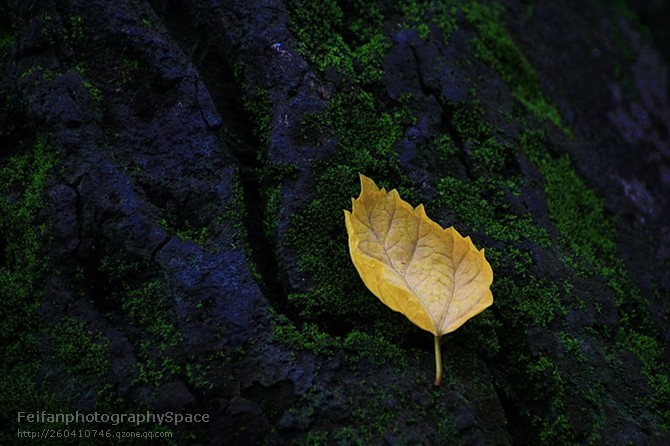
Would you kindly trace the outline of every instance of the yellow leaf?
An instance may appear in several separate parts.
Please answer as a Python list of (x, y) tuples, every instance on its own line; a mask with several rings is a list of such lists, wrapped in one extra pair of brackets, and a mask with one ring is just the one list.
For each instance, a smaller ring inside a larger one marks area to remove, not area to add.
[(385, 189), (380, 190), (370, 178), (360, 175), (361, 193), (357, 199), (352, 199), (352, 211), (344, 211), (351, 258), (363, 281), (370, 291), (391, 309), (402, 313), (417, 326), (434, 334), (436, 358), (436, 385), (441, 382), (440, 336), (454, 330), (492, 304), (493, 298), (490, 288), (493, 278), (492, 270), (484, 255), (484, 250), (477, 250), (469, 237), (464, 238), (452, 227), (444, 229), (426, 215), (423, 204), (414, 208), (408, 203), (402, 200), (395, 189), (387, 193)]

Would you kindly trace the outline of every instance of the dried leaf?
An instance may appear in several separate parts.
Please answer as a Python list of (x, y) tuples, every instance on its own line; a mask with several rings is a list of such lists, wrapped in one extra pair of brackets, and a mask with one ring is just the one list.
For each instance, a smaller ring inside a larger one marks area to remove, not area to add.
[(484, 255), (484, 250), (477, 250), (469, 237), (464, 238), (452, 227), (444, 229), (426, 215), (423, 204), (414, 208), (408, 203), (402, 200), (395, 189), (387, 193), (385, 189), (379, 189), (371, 179), (360, 174), (361, 192), (357, 199), (352, 199), (353, 208), (351, 212), (345, 210), (345, 221), (348, 233), (351, 258), (363, 281), (370, 291), (391, 309), (402, 313), (417, 326), (434, 334), (436, 355), (436, 385), (441, 382), (440, 337), (454, 330), (492, 304), (493, 300), (490, 288), (493, 278), (492, 270)]

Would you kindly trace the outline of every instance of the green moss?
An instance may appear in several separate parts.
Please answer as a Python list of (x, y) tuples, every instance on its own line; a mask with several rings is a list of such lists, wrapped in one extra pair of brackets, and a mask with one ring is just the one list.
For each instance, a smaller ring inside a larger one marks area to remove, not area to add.
[(522, 284), (509, 277), (501, 277), (496, 279), (492, 287), (494, 294), (497, 298), (496, 304), (505, 314), (504, 319), (513, 326), (526, 329), (533, 326), (546, 327), (555, 317), (565, 314), (566, 310), (562, 302), (561, 288), (545, 280), (532, 277), (527, 278)]
[(564, 125), (560, 115), (554, 104), (542, 93), (536, 72), (511, 37), (502, 20), (503, 7), (495, 3), (486, 5), (480, 2), (468, 2), (461, 6), (466, 19), (477, 31), (477, 36), (471, 41), (471, 45), (477, 57), (491, 66), (494, 71), (506, 82), (514, 97), (528, 110), (540, 119), (548, 120), (568, 134), (572, 133)]
[(4, 55), (5, 51), (10, 48), (14, 47), (16, 44), (16, 33), (12, 28), (5, 30), (0, 34), (0, 54)]
[(129, 84), (137, 75), (140, 71), (140, 62), (138, 59), (132, 58), (126, 55), (122, 55), (118, 66), (119, 72), (118, 78), (115, 82), (115, 86), (118, 88), (122, 88)]
[(183, 229), (176, 230), (175, 235), (183, 240), (191, 240), (199, 245), (204, 247), (210, 237), (209, 232), (209, 228), (205, 226), (201, 227), (196, 227), (187, 220)]
[(288, 5), (291, 20), (290, 27), (295, 36), (299, 46), (299, 51), (306, 57), (322, 72), (330, 69), (353, 78), (354, 71), (350, 49), (343, 39), (341, 34), (344, 24), (344, 13), (334, 0), (327, 0), (320, 3), (291, 1)]
[(291, 443), (292, 445), (299, 446), (318, 446), (328, 444), (329, 440), (329, 431), (314, 430), (308, 432), (304, 439), (298, 440)]
[(474, 183), (448, 176), (446, 176), (439, 180), (436, 187), (437, 195), (434, 205), (439, 208), (443, 207), (455, 212), (460, 221), (472, 229), (484, 231), (491, 239), (507, 242), (520, 242), (524, 240), (528, 240), (541, 246), (548, 246), (550, 242), (549, 236), (545, 230), (534, 223), (529, 214), (515, 214), (504, 201), (504, 186), (493, 179), (488, 179), (481, 177)]
[(62, 74), (49, 69), (47, 69), (39, 65), (34, 65), (29, 68), (20, 75), (20, 77), (25, 79), (33, 77), (33, 78), (37, 78), (41, 77), (47, 80), (52, 80)]
[(522, 135), (520, 143), (530, 160), (538, 167), (544, 178), (544, 188), (550, 219), (559, 231), (561, 235), (562, 242), (571, 249), (566, 262), (580, 274), (585, 276), (600, 275), (615, 292), (617, 306), (622, 308), (627, 307), (628, 316), (644, 314), (644, 302), (636, 287), (626, 273), (625, 268), (616, 253), (614, 220), (606, 212), (603, 202), (584, 182), (576, 173), (568, 156), (564, 155), (557, 158), (551, 155), (545, 145), (542, 133), (527, 131)]
[(246, 208), (244, 193), (238, 168), (236, 169), (231, 180), (232, 199), (225, 205), (222, 211), (223, 218), (227, 221), (232, 222), (232, 226), (233, 232), (232, 236), (233, 240), (242, 242), (243, 246), (237, 246), (234, 241), (230, 248), (233, 249), (244, 249), (248, 263), (252, 269), (256, 267), (252, 259), (251, 247), (248, 242), (248, 237), (247, 230), (243, 223), (245, 218)]
[(383, 58), (391, 44), (383, 33), (384, 18), (379, 8), (372, 2), (352, 2), (345, 11), (335, 0), (328, 0), (317, 3), (306, 1), (291, 1), (288, 5), (291, 20), (290, 27), (297, 39), (298, 50), (319, 72), (335, 74), (362, 84), (371, 84), (381, 79)]
[(369, 403), (358, 403), (353, 409), (351, 415), (351, 424), (356, 427), (363, 444), (368, 444), (381, 437), (388, 430), (395, 430), (393, 427), (397, 414), (397, 410), (389, 405), (382, 403), (389, 399), (388, 389), (374, 383), (370, 383), (365, 389), (365, 394), (361, 395), (362, 401)]
[(335, 338), (320, 330), (317, 325), (308, 323), (303, 325), (300, 329), (282, 314), (275, 316), (275, 324), (273, 334), (273, 339), (287, 346), (293, 350), (310, 350), (316, 353), (332, 357), (335, 352), (341, 350), (342, 346), (341, 340)]
[(412, 28), (417, 29), (422, 39), (427, 41), (429, 37), (430, 31), (429, 23), (434, 23), (442, 31), (444, 38), (444, 42), (448, 43), (452, 33), (456, 30), (457, 26), (456, 16), (457, 12), (456, 2), (452, 1), (432, 2), (434, 1), (422, 1), (411, 1), (399, 2), (397, 7), (404, 20), (402, 25), (406, 28)]
[(341, 93), (332, 99), (327, 110), (313, 119), (313, 125), (319, 129), (332, 131), (337, 140), (340, 150), (335, 160), (345, 164), (351, 168), (363, 168), (392, 171), (396, 176), (400, 174), (400, 170), (397, 166), (397, 156), (393, 146), (403, 134), (402, 122), (404, 117), (401, 111), (389, 112), (386, 104), (378, 104), (371, 93), (361, 90), (352, 89)]
[(66, 368), (66, 372), (70, 375), (75, 376), (79, 379), (84, 380), (89, 384), (98, 384), (106, 379), (110, 366), (109, 361), (106, 357), (106, 351), (110, 341), (99, 333), (93, 333), (88, 330), (84, 322), (70, 317), (65, 317), (49, 330), (51, 339), (54, 346), (54, 352), (59, 361)]
[(353, 65), (355, 69), (357, 81), (363, 84), (371, 84), (380, 80), (383, 75), (383, 60), (386, 54), (391, 47), (391, 43), (384, 33), (384, 17), (378, 6), (373, 2), (355, 2), (353, 11), (349, 11), (345, 18), (351, 42)]
[(263, 224), (263, 229), (266, 237), (270, 240), (275, 240), (277, 236), (278, 220), (282, 202), (281, 194), (283, 189), (282, 185), (285, 179), (294, 175), (296, 171), (296, 166), (284, 164), (267, 162), (267, 160), (259, 170), (258, 177), (259, 183), (263, 185), (261, 191), (262, 199), (264, 203)]
[(492, 129), (486, 118), (483, 108), (478, 100), (474, 99), (469, 103), (456, 108), (451, 119), (452, 124), (459, 137), (464, 141), (470, 141), (479, 142), (487, 139), (491, 137)]
[(542, 354), (532, 359), (524, 358), (525, 368), (529, 381), (532, 385), (533, 392), (531, 398), (548, 402), (548, 406), (544, 415), (540, 416), (536, 415), (531, 416), (531, 422), (539, 434), (539, 444), (547, 445), (556, 444), (575, 445), (579, 444), (576, 433), (568, 417), (565, 412), (566, 406), (565, 400), (566, 384), (560, 372), (558, 364), (552, 359), (547, 356)]
[(269, 237), (275, 237), (277, 233), (278, 223), (278, 218), (281, 207), (281, 194), (282, 188), (279, 184), (273, 187), (268, 187), (263, 190), (264, 196), (265, 206), (263, 226), (264, 233)]
[(132, 384), (149, 384), (156, 387), (182, 376), (186, 373), (186, 364), (191, 362), (193, 367), (198, 361), (180, 354), (182, 338), (180, 331), (176, 324), (176, 316), (164, 289), (162, 280), (156, 276), (156, 271), (153, 262), (130, 256), (125, 252), (116, 250), (115, 245), (108, 243), (100, 243), (100, 247), (92, 254), (89, 266), (81, 271), (80, 276), (81, 297), (86, 298), (92, 294), (100, 307), (107, 310), (112, 318), (125, 320), (122, 330), (124, 336), (136, 346), (137, 366)]
[[(45, 224), (40, 223), (39, 214), (44, 207), (43, 194), (49, 182), (50, 173), (56, 164), (57, 154), (49, 147), (46, 135), (39, 135), (33, 148), (4, 161), (0, 171), (0, 243), (3, 248), (0, 266), (0, 311), (3, 315), (0, 325), (0, 355), (3, 359), (3, 372), (0, 377), (0, 393), (3, 397), (3, 406), (5, 413), (15, 414), (19, 411), (55, 410), (62, 409), (62, 405), (55, 401), (52, 390), (45, 387), (38, 378), (42, 371), (42, 362), (39, 348), (41, 323), (37, 313), (44, 291), (44, 280), (49, 270), (48, 259), (43, 256), (41, 250), (42, 241), (47, 228)], [(5, 429), (0, 436), (0, 442), (4, 444), (15, 443), (15, 429)], [(11, 417), (13, 427), (20, 427), (14, 424), (15, 417)]]
[(144, 328), (147, 332), (156, 337), (160, 344), (165, 348), (176, 345), (181, 341), (181, 336), (178, 329), (173, 322), (174, 316), (170, 317), (170, 312), (167, 306), (165, 294), (162, 283), (159, 279), (153, 279), (148, 281), (137, 287), (129, 290), (123, 294), (122, 301), (122, 308), (128, 317), (136, 324)]
[(429, 38), (430, 30), (426, 21), (429, 6), (426, 2), (410, 1), (402, 2), (399, 6), (400, 11), (404, 20), (403, 27), (417, 29), (421, 38), (425, 41)]
[[(378, 180), (402, 177), (397, 165), (393, 145), (402, 135), (401, 118), (398, 113), (385, 112), (368, 92), (361, 90), (351, 90), (337, 93), (324, 113), (304, 117), (301, 127), (313, 129), (317, 132), (332, 132), (338, 142), (340, 150), (335, 157), (316, 169), (322, 173), (317, 180), (317, 198), (302, 212), (294, 218), (287, 236), (287, 244), (297, 250), (300, 270), (314, 278), (315, 286), (307, 292), (290, 294), (289, 300), (307, 321), (319, 321), (329, 313), (342, 316), (341, 324), (343, 333), (356, 320), (374, 311), (376, 302), (366, 294), (348, 258), (342, 220), (342, 209), (346, 208), (357, 191), (357, 176), (360, 171)], [(381, 79), (383, 57), (391, 44), (383, 33), (383, 12), (372, 2), (356, 2), (349, 4), (343, 10), (334, 0), (319, 4), (291, 2), (289, 9), (291, 16), (291, 27), (301, 45), (300, 50), (320, 71), (343, 76), (354, 83), (368, 84)], [(342, 234), (342, 239), (334, 239), (333, 234)]]
[(571, 357), (576, 359), (583, 364), (587, 362), (587, 357), (582, 346), (582, 341), (577, 337), (570, 333), (565, 331), (562, 331), (557, 334), (566, 353)]
[(244, 108), (251, 120), (254, 135), (261, 143), (268, 144), (270, 135), (272, 114), (272, 105), (268, 91), (263, 88), (258, 88), (244, 95), (242, 102)]
[[(483, 312), (470, 320), (461, 328), (459, 328), (459, 335), (466, 339), (468, 344), (472, 350), (478, 352), (484, 357), (490, 357), (498, 354), (501, 350), (501, 345), (498, 332), (503, 326), (499, 319), (495, 316), (494, 312), (489, 310)], [(495, 300), (499, 297), (495, 295)]]
[(645, 404), (660, 415), (666, 429), (670, 428), (670, 409), (668, 409), (670, 402), (670, 377), (667, 366), (664, 362), (664, 348), (661, 344), (658, 339), (633, 328), (622, 328), (619, 333), (617, 348), (622, 350), (626, 350), (632, 353), (639, 358), (642, 363), (642, 373), (646, 378), (652, 390), (652, 396), (650, 399), (646, 398), (642, 400)]
[(48, 146), (45, 137), (39, 137), (32, 151), (12, 158), (0, 170), (0, 190), (4, 198), (0, 203), (0, 232), (4, 241), (3, 263), (0, 267), (0, 287), (3, 297), (2, 302), (3, 314), (8, 315), (0, 325), (0, 337), (10, 337), (27, 328), (24, 324), (26, 320), (34, 320), (34, 312), (39, 304), (41, 276), (48, 267), (40, 254), (41, 239), (46, 230), (46, 226), (37, 222), (38, 212), (44, 207), (42, 194), (46, 187), (50, 172), (56, 162), (55, 154)]
[(364, 445), (357, 431), (354, 427), (344, 426), (332, 432), (332, 436), (331, 436), (333, 444), (351, 445), (355, 445), (357, 446)]
[(553, 157), (545, 147), (542, 134), (535, 132), (526, 132), (521, 139), (521, 144), (531, 160), (537, 165), (543, 176), (545, 193), (550, 218), (561, 234), (561, 240), (569, 249), (570, 254), (566, 258), (566, 263), (581, 275), (598, 277), (611, 288), (615, 295), (615, 303), (618, 309), (621, 328), (615, 336), (617, 351), (627, 350), (635, 354), (643, 363), (643, 372), (653, 391), (653, 397), (643, 402), (667, 420), (669, 412), (662, 413), (664, 405), (670, 400), (667, 367), (661, 359), (662, 351), (655, 332), (648, 318), (648, 305), (616, 253), (614, 221), (607, 213), (601, 200), (574, 171), (568, 156)]
[(74, 14), (68, 17), (66, 21), (66, 26), (64, 38), (65, 42), (72, 48), (81, 49), (86, 47), (88, 42), (87, 43), (86, 34), (84, 28), (84, 20), (82, 16)]
[(97, 105), (101, 105), (104, 100), (104, 94), (100, 88), (94, 82), (89, 74), (90, 71), (87, 63), (83, 61), (79, 61), (74, 67), (74, 68), (79, 74), (81, 78), (81, 83), (87, 91), (90, 97)]
[(346, 335), (343, 344), (344, 350), (348, 353), (347, 359), (350, 363), (355, 364), (362, 360), (368, 361), (376, 366), (380, 366), (391, 363), (396, 368), (401, 369), (407, 365), (407, 357), (403, 350), (396, 344), (389, 341), (386, 336), (379, 334), (370, 334), (363, 331), (353, 330)]
[(25, 426), (16, 423), (16, 414), (21, 411), (28, 413), (44, 410), (56, 412), (63, 412), (68, 406), (57, 399), (52, 389), (42, 383), (39, 377), (44, 371), (37, 346), (37, 339), (35, 335), (30, 333), (21, 333), (24, 337), (23, 342), (13, 342), (3, 345), (2, 352), (4, 361), (3, 368), (3, 373), (0, 377), (0, 392), (2, 392), (2, 399), (4, 414), (11, 415), (4, 419), (9, 420), (9, 425), (0, 432), (0, 441), (4, 444), (12, 444), (16, 442), (16, 430)]
[(38, 254), (41, 234), (47, 229), (34, 223), (40, 209), (44, 206), (42, 194), (46, 187), (50, 172), (56, 162), (56, 156), (47, 145), (46, 137), (40, 135), (33, 150), (22, 155), (11, 158), (8, 162), (0, 171), (2, 182), (0, 186), (5, 198), (0, 204), (2, 213), (1, 228), (7, 243), (4, 254), (5, 264), (12, 270), (5, 270), (21, 276), (32, 273), (37, 273), (44, 265), (44, 259), (40, 258)]
[(560, 159), (540, 163), (545, 180), (545, 189), (550, 217), (564, 237), (564, 241), (569, 244), (575, 256), (575, 262), (580, 265), (585, 263), (591, 265), (602, 271), (605, 266), (603, 259), (609, 260), (615, 255), (614, 228), (612, 221), (606, 216), (602, 202), (591, 189), (587, 187), (574, 171), (568, 157), (563, 155)]
[(104, 96), (101, 90), (91, 82), (87, 80), (82, 80), (82, 84), (87, 90), (90, 96), (97, 104), (101, 104), (104, 100)]
[(575, 438), (574, 430), (568, 418), (565, 414), (561, 413), (554, 416), (537, 417), (533, 419), (534, 423), (540, 427), (540, 434), (539, 436), (540, 444), (547, 445), (557, 444), (566, 445), (577, 445), (581, 443)]
[(380, 80), (383, 75), (382, 62), (384, 57), (391, 46), (384, 34), (379, 33), (370, 37), (369, 41), (355, 48), (352, 55), (355, 61), (355, 65), (359, 73), (358, 78), (363, 83), (367, 83), (371, 84)]
[(177, 216), (174, 211), (167, 209), (162, 209), (162, 217), (158, 219), (158, 222), (165, 231), (176, 236), (181, 239), (191, 241), (204, 248), (212, 248), (210, 241), (212, 237), (212, 227), (217, 226), (224, 219), (222, 215), (212, 221), (204, 222), (201, 221), (200, 215), (191, 215), (184, 217)]
[(646, 373), (653, 373), (657, 371), (653, 368), (661, 358), (662, 360), (663, 350), (660, 344), (655, 338), (641, 333), (635, 330), (627, 329), (623, 329), (621, 333), (620, 340), (624, 342), (618, 347), (627, 349), (636, 355), (642, 362)]
[(459, 153), (460, 149), (453, 140), (448, 134), (440, 134), (436, 139), (429, 149), (430, 152), (439, 154), (440, 158), (444, 159), (448, 159)]
[(512, 149), (511, 145), (501, 143), (495, 138), (491, 137), (472, 145), (470, 149), (470, 155), (475, 162), (478, 169), (482, 169), (488, 172), (502, 172), (507, 161), (509, 160)]
[(138, 347), (138, 373), (134, 383), (145, 383), (158, 387), (162, 384), (171, 381), (176, 377), (182, 376), (183, 364), (177, 362), (169, 356), (164, 356), (161, 348), (156, 348), (156, 346), (149, 341), (140, 341)]
[[(568, 308), (576, 303), (569, 268), (596, 281), (598, 276), (615, 291), (622, 324), (629, 331), (632, 324), (643, 320), (643, 301), (616, 255), (614, 224), (597, 195), (575, 172), (569, 157), (551, 154), (541, 133), (525, 132), (518, 146), (505, 139), (508, 133), (492, 127), (494, 120), (476, 100), (463, 104), (450, 104), (449, 129), (454, 131), (418, 147), (416, 152), (434, 154), (448, 168), (434, 186), (435, 199), (427, 203), (428, 213), (441, 223), (455, 223), (460, 231), (475, 238), (477, 246), (484, 246), (494, 269), (494, 309), (473, 319), (455, 336), (467, 338), (484, 355), (502, 352), (525, 383), (508, 391), (528, 405), (521, 415), (532, 425), (532, 439), (544, 444), (575, 444), (574, 412), (567, 402), (580, 398), (568, 394), (573, 387), (560, 356), (529, 355), (526, 339), (530, 328), (543, 333), (562, 325)], [(377, 74), (376, 67), (367, 72), (357, 63), (365, 59), (374, 67), (387, 42), (362, 22), (348, 22), (350, 4), (327, 2), (322, 12), (305, 4), (294, 5), (290, 17), (304, 56), (328, 77), (343, 76), (353, 86), (337, 93), (325, 113), (304, 117), (302, 128), (334, 137), (339, 145), (337, 154), (315, 168), (317, 175), (313, 201), (292, 218), (286, 241), (296, 253), (299, 267), (309, 282), (306, 290), (290, 294), (289, 303), (298, 315), (295, 323), (285, 319), (275, 327), (275, 339), (296, 349), (308, 349), (327, 356), (346, 351), (346, 360), (364, 360), (365, 356), (380, 364), (408, 354), (396, 342), (417, 332), (399, 315), (386, 311), (362, 286), (348, 255), (341, 211), (350, 207), (350, 197), (358, 194), (357, 172), (363, 172), (385, 187), (399, 188), (404, 199), (417, 204), (417, 191), (398, 166), (393, 146), (414, 118), (401, 115), (371, 93)], [(476, 34), (470, 45), (479, 60), (489, 65), (507, 85), (520, 110), (557, 126), (569, 135), (555, 106), (542, 91), (538, 76), (505, 27), (502, 6), (468, 1), (462, 8), (465, 19)], [(624, 333), (616, 334), (618, 346), (640, 356), (647, 374), (647, 378), (655, 393), (652, 408), (667, 407), (668, 380), (660, 360), (658, 342), (644, 324), (625, 341)], [(456, 24), (452, 2), (414, 2), (401, 5), (402, 26), (416, 28), (424, 40), (435, 30), (436, 8), (445, 8), (447, 20), (440, 25), (447, 41)], [(541, 227), (523, 207), (523, 201), (509, 199), (520, 196), (530, 179), (519, 174), (518, 159), (524, 153), (539, 169), (552, 227)], [(533, 260), (547, 251), (565, 255), (566, 280), (556, 282), (541, 276)], [(362, 430), (341, 429), (341, 437), (368, 440), (384, 432), (377, 422), (388, 423), (393, 419), (361, 409), (351, 415), (359, 421), (375, 418), (373, 425)], [(587, 369), (580, 333), (557, 332), (563, 353), (575, 358)], [(595, 424), (588, 440), (597, 444), (604, 414), (584, 415)], [(280, 189), (270, 187), (266, 202), (269, 213), (274, 216)], [(588, 401), (596, 407), (603, 400), (597, 389)], [(377, 23), (384, 13), (372, 8), (371, 22)], [(266, 225), (267, 234), (276, 232), (272, 219)], [(453, 432), (453, 425), (445, 421), (442, 432)], [(515, 119), (498, 111), (503, 122)], [(332, 434), (319, 441), (333, 442)], [(526, 14), (532, 14), (532, 6), (526, 6)]]
[[(114, 292), (113, 301), (120, 301), (122, 314), (129, 319), (131, 329), (125, 334), (137, 344), (138, 371), (134, 382), (151, 384), (157, 387), (171, 380), (176, 376), (184, 374), (187, 358), (173, 359), (173, 354), (183, 340), (181, 334), (175, 323), (176, 317), (168, 304), (163, 286), (162, 281), (155, 278), (136, 281), (139, 271), (150, 271), (150, 266), (146, 265), (122, 263), (117, 265), (117, 271), (121, 276), (120, 282), (121, 286), (119, 290)], [(102, 271), (107, 270), (107, 274), (113, 276), (118, 274), (103, 266)]]
[(331, 321), (332, 327), (324, 327), (327, 331), (337, 326), (337, 332), (346, 332), (350, 328), (369, 320), (377, 311), (379, 303), (365, 290), (349, 258), (342, 210), (351, 207), (351, 197), (359, 194), (358, 172), (364, 173), (381, 182), (382, 186), (391, 184), (396, 187), (411, 183), (401, 174), (392, 145), (403, 135), (399, 115), (380, 111), (370, 95), (364, 92), (342, 93), (332, 101), (328, 110), (321, 115), (312, 117), (311, 124), (321, 130), (326, 129), (333, 132), (339, 143), (339, 149), (336, 155), (317, 167), (316, 199), (293, 217), (285, 242), (297, 251), (300, 270), (314, 279), (314, 286), (309, 291), (290, 294), (289, 301), (306, 321)]
[[(546, 396), (549, 396), (555, 399), (557, 397), (562, 397), (562, 392), (564, 388), (563, 381), (556, 363), (550, 357), (543, 355), (539, 355), (538, 357), (529, 361), (526, 367), (529, 376), (540, 383), (539, 386), (536, 386), (536, 390), (546, 390)], [(559, 395), (556, 394), (556, 390), (559, 390)], [(542, 397), (542, 391), (538, 396)]]
[[(311, 128), (318, 132), (332, 132), (339, 142), (339, 152), (320, 168), (321, 172), (317, 180), (317, 198), (293, 218), (286, 242), (296, 250), (300, 268), (315, 284), (308, 291), (290, 294), (289, 301), (308, 324), (313, 323), (325, 332), (345, 335), (355, 332), (364, 320), (368, 326), (362, 334), (374, 337), (379, 333), (402, 337), (411, 327), (392, 327), (390, 320), (405, 320), (399, 316), (379, 311), (379, 303), (365, 290), (350, 263), (342, 220), (342, 210), (350, 207), (350, 197), (358, 194), (357, 172), (365, 173), (386, 187), (399, 188), (404, 198), (415, 202), (413, 184), (405, 179), (397, 164), (393, 144), (401, 137), (403, 123), (408, 121), (401, 113), (380, 112), (372, 96), (364, 91), (337, 94), (324, 114), (304, 117), (303, 128)], [(474, 183), (447, 176), (438, 183), (436, 201), (425, 204), (439, 211), (447, 209), (456, 213), (459, 219), (472, 229), (483, 231), (491, 239), (520, 245), (498, 258), (501, 266), (512, 264), (519, 274), (525, 274), (534, 264), (526, 248), (521, 248), (520, 244), (529, 240), (542, 246), (549, 246), (551, 242), (546, 231), (535, 223), (529, 215), (516, 213), (505, 203), (505, 192), (518, 193), (518, 182), (507, 177), (506, 166), (515, 155), (512, 146), (500, 143), (491, 136), (492, 130), (479, 105), (458, 107), (454, 113), (453, 124), (459, 138), (467, 142), (468, 154), (478, 171), (485, 174)], [(519, 299), (512, 305), (519, 305), (528, 319), (544, 325), (563, 310), (559, 303), (560, 293), (555, 287), (547, 286), (539, 297), (532, 294), (547, 284), (534, 283), (525, 290), (509, 289), (510, 299)], [(285, 341), (325, 350), (332, 348), (332, 341), (307, 330), (290, 327), (279, 334)], [(479, 338), (483, 332), (488, 334), (484, 349), (494, 353), (500, 348), (495, 333), (497, 322), (492, 316), (472, 325), (464, 335)], [(430, 143), (447, 158), (461, 152), (452, 138), (446, 136)], [(538, 304), (524, 307), (520, 296), (533, 297)], [(419, 8), (416, 14), (426, 14), (428, 10)], [(332, 236), (339, 233), (340, 239)]]
[[(551, 242), (546, 230), (535, 223), (529, 213), (521, 214), (510, 207), (506, 194), (519, 194), (519, 183), (522, 179), (511, 167), (518, 150), (511, 144), (501, 142), (495, 137), (481, 106), (476, 100), (466, 105), (458, 106), (454, 112), (452, 123), (458, 138), (462, 140), (470, 167), (477, 179), (473, 181), (462, 180), (451, 176), (442, 177), (436, 185), (437, 197), (434, 203), (437, 209), (443, 208), (455, 212), (459, 220), (471, 229), (477, 231), (482, 231), (492, 239), (509, 243), (527, 240), (544, 247), (549, 246)], [(452, 148), (451, 153), (457, 152)]]
[(546, 199), (550, 218), (562, 235), (564, 243), (568, 244), (574, 253), (573, 263), (581, 272), (586, 272), (589, 264), (599, 269), (612, 262), (615, 254), (614, 233), (614, 225), (605, 212), (603, 203), (575, 172), (567, 154), (555, 159), (545, 146), (543, 133), (527, 131), (521, 136), (520, 144), (524, 152), (543, 174)]

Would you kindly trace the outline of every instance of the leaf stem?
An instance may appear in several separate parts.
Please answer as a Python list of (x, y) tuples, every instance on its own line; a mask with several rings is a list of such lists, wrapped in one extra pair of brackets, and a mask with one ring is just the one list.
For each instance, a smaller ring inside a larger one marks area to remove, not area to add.
[(434, 384), (437, 386), (441, 385), (443, 371), (442, 373), (441, 345), (441, 336), (437, 335), (434, 335), (435, 358), (436, 372), (435, 380)]

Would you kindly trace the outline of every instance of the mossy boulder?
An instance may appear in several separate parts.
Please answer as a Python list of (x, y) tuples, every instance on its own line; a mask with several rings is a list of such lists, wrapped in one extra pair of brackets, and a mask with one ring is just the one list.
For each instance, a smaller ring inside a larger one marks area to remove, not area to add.
[[(670, 444), (670, 403), (668, 305), (670, 290), (670, 117), (666, 61), (653, 49), (653, 36), (625, 3), (480, 2), (224, 1), (138, 1), (134, 2), (75, 1), (0, 2), (0, 140), (0, 291), (4, 316), (1, 326), (3, 419), (10, 428), (0, 442), (13, 445), (18, 431), (73, 428), (132, 432), (175, 444)], [(432, 337), (389, 310), (365, 289), (349, 258), (342, 212), (357, 194), (359, 172), (417, 204), (443, 226), (453, 225), (485, 250), (494, 272), (494, 305), (443, 339), (444, 382), (433, 387)], [(173, 424), (17, 422), (17, 412), (152, 413), (207, 414), (207, 421)], [(61, 444), (81, 443), (77, 437), (58, 437)]]

